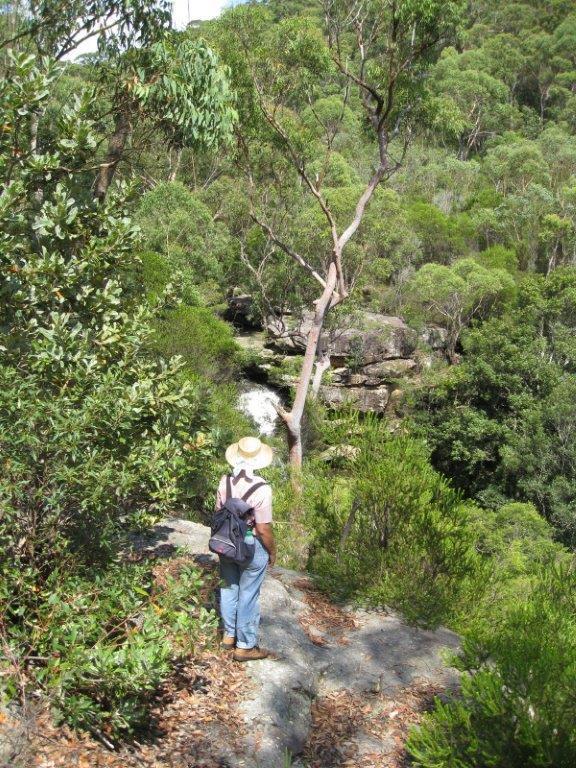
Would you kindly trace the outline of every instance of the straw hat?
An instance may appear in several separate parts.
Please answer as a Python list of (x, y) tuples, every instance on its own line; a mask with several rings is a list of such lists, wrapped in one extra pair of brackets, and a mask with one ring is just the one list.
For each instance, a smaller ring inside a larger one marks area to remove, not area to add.
[(271, 447), (263, 443), (257, 437), (244, 437), (227, 448), (225, 455), (228, 462), (233, 467), (240, 463), (244, 463), (252, 469), (261, 469), (271, 464), (273, 457), (273, 451)]

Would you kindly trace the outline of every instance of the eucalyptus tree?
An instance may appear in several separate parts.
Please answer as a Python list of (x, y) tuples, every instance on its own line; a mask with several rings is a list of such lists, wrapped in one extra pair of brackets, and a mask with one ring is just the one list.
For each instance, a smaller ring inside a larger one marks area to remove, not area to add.
[(157, 134), (161, 135), (168, 148), (179, 151), (183, 148), (213, 150), (229, 139), (236, 116), (226, 71), (221, 67), (217, 58), (204, 41), (165, 37), (147, 48), (130, 50), (117, 60), (103, 62), (100, 81), (110, 96), (113, 129), (108, 141), (107, 152), (100, 165), (95, 188), (96, 198), (104, 198), (136, 126), (144, 122), (149, 123)]
[(58, 60), (70, 55), (82, 44), (92, 38), (97, 38), (99, 51), (122, 51), (134, 45), (145, 46), (157, 39), (159, 34), (170, 27), (172, 2), (167, 0), (21, 0), (10, 4), (10, 24), (0, 44), (2, 48), (28, 44), (35, 53)]
[(473, 320), (487, 316), (503, 299), (512, 297), (514, 292), (514, 280), (508, 272), (500, 268), (488, 269), (470, 258), (457, 260), (451, 267), (432, 263), (425, 264), (413, 277), (409, 283), (408, 289), (413, 305), (422, 311), (427, 320), (440, 323), (447, 330), (446, 352), (451, 363), (457, 362), (456, 349), (462, 333)]
[[(355, 270), (348, 257), (374, 191), (401, 166), (415, 127), (423, 96), (423, 74), (445, 45), (453, 41), (465, 3), (455, 0), (440, 3), (435, 0), (327, 0), (322, 7), (323, 24), (316, 22), (313, 16), (289, 17), (273, 25), (263, 9), (253, 6), (239, 7), (225, 15), (220, 25), (221, 34), (228, 34), (227, 51), (241, 71), (238, 76), (247, 119), (240, 132), (240, 164), (245, 170), (252, 203), (250, 214), (277, 251), (288, 257), (297, 267), (300, 282), (311, 281), (319, 291), (312, 303), (312, 319), (306, 334), (306, 347), (291, 409), (279, 411), (287, 429), (291, 464), (296, 477), (302, 461), (302, 417), (315, 366), (327, 367), (320, 340), (327, 314), (348, 299), (355, 283)], [(350, 200), (340, 216), (335, 213), (326, 179), (348, 109), (359, 115), (370, 154), (359, 184), (350, 189)], [(318, 209), (325, 225), (310, 242), (285, 237), (275, 225), (287, 195), (299, 195)], [(327, 94), (340, 103), (334, 119), (326, 120), (314, 105)], [(269, 192), (279, 168), (292, 170), (293, 184)], [(267, 181), (265, 194), (259, 195), (259, 179)], [(262, 165), (262, 144), (270, 149)], [(260, 120), (262, 126), (255, 132), (254, 123)], [(309, 107), (305, 112), (297, 107), (303, 104)]]
[[(20, 3), (10, 27), (12, 34), (5, 34), (1, 46), (6, 50), (26, 46), (27, 50), (56, 61), (72, 55), (81, 44), (92, 38), (97, 40), (98, 53), (93, 58), (86, 74), (92, 83), (92, 115), (96, 120), (98, 109), (103, 124), (110, 126), (107, 149), (99, 165), (93, 193), (99, 200), (104, 198), (136, 128), (144, 122), (160, 135), (169, 149), (178, 151), (183, 147), (213, 149), (230, 136), (235, 113), (226, 74), (213, 53), (202, 40), (191, 41), (171, 32), (171, 3), (166, 0), (65, 0)], [(33, 152), (37, 152), (43, 114), (39, 109), (33, 115), (31, 127)]]

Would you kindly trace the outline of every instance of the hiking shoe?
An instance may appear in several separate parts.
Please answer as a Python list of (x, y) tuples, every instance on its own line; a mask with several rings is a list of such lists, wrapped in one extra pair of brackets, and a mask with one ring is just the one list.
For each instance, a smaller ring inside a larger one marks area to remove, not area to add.
[(220, 643), (221, 648), (225, 650), (233, 650), (235, 647), (235, 638), (231, 636), (224, 635)]
[(234, 651), (233, 658), (235, 661), (242, 662), (266, 659), (273, 656), (272, 652), (264, 648), (260, 648), (259, 646), (255, 646), (250, 649), (242, 649), (238, 648)]

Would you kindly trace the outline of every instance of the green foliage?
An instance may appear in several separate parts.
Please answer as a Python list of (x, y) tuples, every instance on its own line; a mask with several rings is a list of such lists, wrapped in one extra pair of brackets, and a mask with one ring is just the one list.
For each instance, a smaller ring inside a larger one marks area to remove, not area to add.
[(572, 446), (575, 350), (573, 344), (574, 312), (574, 273), (570, 270), (558, 270), (545, 281), (523, 284), (519, 297), (520, 308), (469, 332), (464, 339), (464, 363), (437, 385), (418, 396), (416, 420), (422, 425), (436, 466), (453, 479), (457, 485), (489, 503), (509, 498), (530, 501), (553, 523), (567, 542), (574, 541), (573, 480), (574, 455)]
[(500, 245), (496, 245), (486, 249), (479, 254), (476, 259), (482, 266), (488, 269), (505, 270), (512, 274), (516, 274), (518, 269), (518, 260), (516, 254), (511, 250)]
[(239, 361), (238, 354), (239, 350), (234, 340), (231, 326), (218, 319), (210, 309), (182, 305), (178, 308), (167, 312), (155, 321), (156, 332), (153, 342), (154, 346), (165, 356), (170, 357), (174, 355), (181, 357), (188, 372), (197, 376), (225, 380), (229, 379), (236, 371)]
[(571, 554), (554, 540), (555, 532), (553, 527), (545, 521), (533, 505), (519, 502), (510, 502), (494, 510), (477, 508), (470, 508), (470, 524), (474, 534), (476, 549), (482, 557), (485, 567), (483, 571), (484, 579), (482, 585), (472, 585), (479, 588), (470, 592), (467, 605), (455, 622), (455, 629), (468, 637), (473, 637), (478, 630), (485, 632), (493, 620), (522, 598), (544, 570), (563, 564), (570, 564)]
[(202, 40), (177, 39), (172, 41), (166, 39), (156, 42), (143, 52), (137, 51), (134, 69), (126, 85), (127, 96), (135, 98), (148, 117), (152, 119), (165, 136), (170, 146), (178, 148), (187, 147), (195, 151), (200, 149), (213, 150), (230, 139), (232, 129), (237, 117), (226, 73), (219, 65), (217, 57)]
[(159, 184), (144, 195), (139, 206), (136, 220), (141, 228), (146, 249), (165, 255), (173, 272), (180, 271), (179, 287), (187, 293), (194, 292), (194, 286), (203, 287), (205, 291), (223, 293), (223, 278), (231, 250), (230, 236), (222, 225), (214, 222), (211, 210), (182, 184), (177, 182)]
[(414, 763), (422, 768), (449, 768), (494, 766), (504, 768), (570, 768), (576, 759), (576, 744), (574, 732), (575, 704), (570, 693), (576, 683), (576, 634), (575, 611), (576, 581), (574, 568), (563, 567), (544, 570), (524, 594), (519, 594), (499, 621), (494, 619), (482, 631), (465, 642), (461, 667), (472, 675), (462, 676), (462, 688), (459, 700), (445, 703), (437, 702), (435, 710), (425, 717), (422, 726), (411, 734), (407, 745)]
[(478, 150), (490, 135), (506, 128), (513, 128), (521, 124), (521, 115), (508, 98), (509, 90), (504, 82), (483, 70), (483, 62), (475, 52), (458, 53), (453, 49), (447, 49), (433, 69), (430, 87), (434, 95), (429, 98), (427, 105), (431, 127), (436, 135), (443, 136), (455, 142), (461, 158), (466, 159), (472, 150)]
[(475, 319), (487, 316), (489, 312), (497, 308), (498, 304), (513, 295), (515, 284), (509, 273), (501, 269), (487, 269), (472, 259), (460, 259), (450, 267), (430, 263), (423, 266), (411, 280), (408, 289), (414, 306), (422, 311), (427, 320), (440, 323), (447, 329), (447, 353), (452, 359), (463, 330)]
[(449, 264), (464, 251), (464, 241), (454, 218), (442, 213), (436, 206), (422, 202), (411, 204), (408, 210), (408, 219), (422, 243), (423, 256), (425, 261), (434, 261), (445, 264)]
[(168, 674), (174, 659), (193, 651), (213, 636), (216, 625), (215, 616), (203, 607), (201, 593), (202, 579), (198, 570), (188, 561), (161, 583), (153, 580), (150, 565), (115, 565), (101, 572), (90, 571), (78, 576), (67, 576), (62, 569), (55, 570), (35, 597), (36, 610), (23, 616), (22, 625), (12, 630), (9, 641), (10, 655), (26, 664), (33, 684), (46, 693), (58, 718), (75, 727), (102, 730), (110, 737), (114, 738), (145, 723), (150, 699), (159, 684)]
[(3, 84), (0, 102), (2, 132), (0, 216), (0, 381), (0, 465), (0, 610), (3, 638), (14, 658), (31, 659), (23, 675), (17, 667), (1, 677), (9, 695), (27, 695), (27, 686), (45, 689), (71, 724), (126, 729), (140, 722), (146, 697), (166, 672), (175, 649), (169, 641), (170, 633), (202, 632), (212, 620), (176, 607), (187, 588), (197, 595), (198, 575), (185, 576), (172, 595), (158, 600), (160, 610), (144, 604), (147, 593), (144, 572), (109, 566), (124, 530), (147, 524), (184, 500), (197, 478), (206, 475), (213, 448), (200, 431), (208, 416), (199, 388), (183, 381), (179, 360), (156, 360), (149, 354), (152, 314), (134, 292), (133, 275), (136, 269), (137, 231), (129, 219), (126, 192), (120, 188), (101, 202), (73, 197), (74, 177), (71, 169), (94, 152), (95, 127), (89, 116), (90, 100), (81, 97), (62, 117), (54, 141), (33, 152), (30, 126), (48, 98), (57, 70), (24, 55), (12, 57), (12, 78)]
[[(137, 43), (148, 45), (167, 29), (170, 23), (170, 4), (165, 0), (90, 0), (86, 2), (79, 0), (42, 0), (34, 3), (29, 14), (16, 4), (16, 9), (15, 35), (33, 39), (39, 53), (59, 59), (77, 48), (82, 40), (96, 35), (100, 51), (110, 55)], [(108, 25), (109, 18), (115, 18), (116, 24)]]
[[(4, 299), (0, 312), (3, 331), (1, 416), (5, 469), (1, 479), (4, 516), (12, 545), (3, 556), (23, 558), (50, 568), (51, 558), (65, 541), (84, 548), (90, 558), (99, 539), (106, 545), (109, 530), (128, 514), (134, 519), (160, 512), (177, 499), (179, 479), (189, 472), (188, 458), (181, 446), (196, 418), (193, 389), (180, 386), (177, 362), (156, 364), (145, 353), (150, 333), (150, 319), (145, 308), (134, 304), (121, 282), (132, 262), (136, 234), (127, 217), (123, 198), (115, 196), (104, 205), (74, 201), (64, 180), (51, 188), (46, 184), (43, 203), (35, 209), (33, 193), (43, 173), (49, 176), (55, 163), (67, 164), (63, 149), (40, 157), (24, 153), (16, 168), (10, 160), (1, 169), (12, 177), (2, 199), (3, 240), (1, 247), (2, 276), (0, 286)], [(28, 98), (27, 87), (46, 97), (50, 83), (30, 58), (17, 61), (20, 74), (5, 91), (5, 124), (17, 126), (15, 113)], [(78, 136), (88, 135), (91, 125), (76, 115)], [(70, 139), (64, 148), (74, 153), (78, 148)]]
[[(311, 526), (318, 531), (313, 544), (312, 570), (317, 573), (320, 584), (334, 591), (358, 596), (371, 603), (391, 605), (400, 609), (411, 620), (433, 625), (446, 620), (456, 612), (467, 580), (474, 577), (478, 564), (468, 520), (469, 514), (460, 497), (430, 465), (427, 451), (421, 443), (408, 437), (387, 437), (383, 425), (364, 423), (361, 428), (359, 440), (354, 442), (359, 453), (352, 463), (350, 476), (338, 482), (330, 482), (318, 485), (316, 518)], [(316, 519), (325, 521), (316, 526)]]

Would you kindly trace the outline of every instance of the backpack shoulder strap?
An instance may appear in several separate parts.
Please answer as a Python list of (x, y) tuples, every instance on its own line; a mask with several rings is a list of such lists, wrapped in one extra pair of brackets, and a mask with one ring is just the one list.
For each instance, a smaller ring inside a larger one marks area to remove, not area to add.
[(226, 476), (226, 496), (225, 501), (226, 501), (232, 497), (231, 475), (229, 474), (227, 475)]
[(243, 501), (247, 502), (248, 498), (258, 489), (269, 484), (264, 481), (260, 481), (255, 483), (244, 493), (242, 497), (241, 497)]

